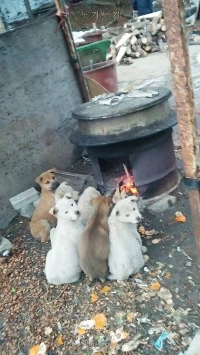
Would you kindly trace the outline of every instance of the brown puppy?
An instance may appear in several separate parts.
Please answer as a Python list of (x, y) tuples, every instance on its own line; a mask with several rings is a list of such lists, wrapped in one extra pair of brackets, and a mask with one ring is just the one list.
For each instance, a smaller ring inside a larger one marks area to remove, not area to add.
[(109, 236), (108, 217), (109, 217), (112, 205), (112, 199), (108, 197), (100, 196), (92, 199), (94, 211), (88, 222), (84, 231), (79, 241), (78, 248), (80, 260), (80, 265), (83, 271), (89, 276), (89, 280), (91, 281), (97, 278), (104, 282), (108, 273), (108, 267), (109, 245)]
[(45, 242), (49, 240), (50, 229), (52, 225), (56, 225), (56, 221), (55, 217), (49, 214), (50, 209), (55, 206), (55, 199), (54, 192), (59, 185), (59, 183), (56, 178), (55, 173), (58, 170), (54, 168), (43, 173), (38, 177), (34, 180), (41, 186), (41, 193), (39, 203), (34, 212), (31, 220), (30, 225), (31, 234), (37, 239), (41, 240), (41, 242)]

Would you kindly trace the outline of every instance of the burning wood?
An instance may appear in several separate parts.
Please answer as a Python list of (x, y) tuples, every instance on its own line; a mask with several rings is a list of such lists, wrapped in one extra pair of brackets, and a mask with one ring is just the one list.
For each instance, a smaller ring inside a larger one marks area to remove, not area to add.
[(125, 164), (123, 164), (124, 169), (125, 171), (125, 175), (122, 176), (117, 187), (115, 192), (113, 196), (113, 201), (115, 204), (120, 200), (132, 194), (137, 196), (139, 195), (136, 187), (135, 186), (134, 178), (129, 172)]

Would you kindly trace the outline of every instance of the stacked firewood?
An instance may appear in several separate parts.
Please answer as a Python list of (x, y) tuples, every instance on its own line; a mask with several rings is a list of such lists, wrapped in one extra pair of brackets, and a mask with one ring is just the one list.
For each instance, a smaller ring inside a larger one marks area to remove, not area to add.
[(162, 11), (157, 12), (149, 15), (139, 17), (135, 21), (124, 23), (124, 33), (120, 34), (120, 36), (116, 37), (111, 46), (111, 53), (117, 64), (125, 63), (127, 64), (131, 64), (135, 58), (145, 57), (149, 54), (159, 51), (165, 51), (167, 48), (166, 29), (165, 20), (162, 15)]

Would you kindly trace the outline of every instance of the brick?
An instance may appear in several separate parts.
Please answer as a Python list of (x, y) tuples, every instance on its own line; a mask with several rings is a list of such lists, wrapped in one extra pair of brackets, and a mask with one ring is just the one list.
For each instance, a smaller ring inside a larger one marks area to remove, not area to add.
[(35, 188), (31, 187), (31, 188), (9, 199), (10, 202), (12, 206), (15, 210), (19, 210), (28, 204), (29, 204), (37, 200), (39, 196), (39, 194), (36, 190)]

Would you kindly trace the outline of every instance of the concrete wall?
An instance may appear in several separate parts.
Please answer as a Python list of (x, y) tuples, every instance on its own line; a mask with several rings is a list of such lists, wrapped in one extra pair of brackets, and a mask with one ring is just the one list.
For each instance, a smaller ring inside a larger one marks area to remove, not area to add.
[(73, 145), (69, 142), (68, 137), (76, 122), (71, 117), (71, 112), (81, 101), (79, 89), (70, 63), (69, 56), (61, 30), (55, 32), (58, 23), (54, 17), (49, 17), (43, 22), (38, 22), (0, 35), (0, 228), (4, 228), (15, 214), (9, 202), (9, 198), (21, 192), (34, 185), (34, 179), (42, 172), (49, 168), (56, 167), (63, 170), (77, 159), (78, 153)]

